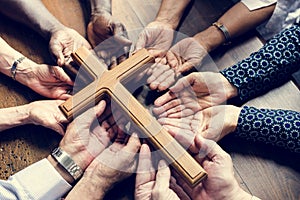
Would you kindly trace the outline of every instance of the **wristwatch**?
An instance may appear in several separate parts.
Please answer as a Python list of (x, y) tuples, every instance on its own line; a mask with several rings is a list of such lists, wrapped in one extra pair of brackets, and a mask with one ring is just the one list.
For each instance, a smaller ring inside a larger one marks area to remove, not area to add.
[(59, 147), (57, 147), (52, 151), (51, 155), (66, 171), (73, 177), (75, 181), (79, 179), (82, 175), (83, 174), (83, 170), (79, 167), (69, 155)]
[(224, 45), (226, 45), (230, 44), (231, 37), (226, 27), (222, 23), (218, 22), (214, 22), (212, 25), (218, 28), (223, 34), (225, 38), (225, 42)]

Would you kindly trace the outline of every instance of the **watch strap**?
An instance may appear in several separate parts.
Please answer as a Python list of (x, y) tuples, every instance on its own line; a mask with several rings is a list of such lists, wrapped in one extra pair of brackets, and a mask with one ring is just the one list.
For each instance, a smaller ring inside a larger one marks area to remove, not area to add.
[(51, 155), (66, 171), (73, 177), (75, 181), (79, 179), (82, 175), (83, 174), (83, 170), (79, 167), (69, 155), (59, 147), (57, 147), (52, 151)]
[(231, 44), (230, 43), (231, 37), (227, 29), (224, 24), (223, 24), (219, 22), (214, 22), (212, 25), (216, 27), (223, 33), (225, 40), (224, 46), (225, 45)]

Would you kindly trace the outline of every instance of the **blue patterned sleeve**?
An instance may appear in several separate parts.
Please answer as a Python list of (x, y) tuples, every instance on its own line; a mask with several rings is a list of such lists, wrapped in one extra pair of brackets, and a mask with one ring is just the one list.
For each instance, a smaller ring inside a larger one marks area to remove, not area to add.
[(252, 53), (249, 57), (226, 69), (219, 72), (227, 78), (230, 83), (237, 87), (239, 99), (244, 102), (250, 99), (258, 96), (272, 89), (281, 85), (291, 79), (291, 74), (300, 68), (300, 26), (294, 24), (293, 26), (282, 31), (267, 42), (259, 51)]
[(275, 146), (282, 147), (289, 150), (293, 152), (300, 153), (300, 113), (295, 111), (283, 110), (261, 109), (253, 108), (255, 107), (244, 106), (239, 116), (237, 128), (233, 133), (234, 135), (248, 140), (261, 142)]

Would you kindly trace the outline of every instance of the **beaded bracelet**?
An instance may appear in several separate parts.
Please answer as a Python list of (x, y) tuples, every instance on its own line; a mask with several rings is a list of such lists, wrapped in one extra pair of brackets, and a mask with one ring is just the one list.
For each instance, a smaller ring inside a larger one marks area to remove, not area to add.
[(11, 68), (11, 76), (13, 80), (16, 80), (15, 76), (16, 76), (17, 69), (17, 65), (21, 63), (25, 58), (24, 56), (20, 57), (19, 59), (15, 60)]

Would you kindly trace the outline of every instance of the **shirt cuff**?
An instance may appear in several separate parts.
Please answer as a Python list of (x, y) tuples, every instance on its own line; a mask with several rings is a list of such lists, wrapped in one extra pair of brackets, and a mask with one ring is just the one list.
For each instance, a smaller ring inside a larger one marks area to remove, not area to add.
[(60, 175), (46, 158), (33, 164), (10, 177), (11, 181), (13, 179), (19, 183), (24, 191), (32, 199), (39, 199), (48, 200), (58, 199), (68, 192), (72, 187), (68, 182), (63, 179), (61, 175)]
[(254, 0), (256, 1), (250, 0), (241, 0), (242, 3), (251, 11), (265, 7), (269, 6), (277, 2), (277, 0)]

